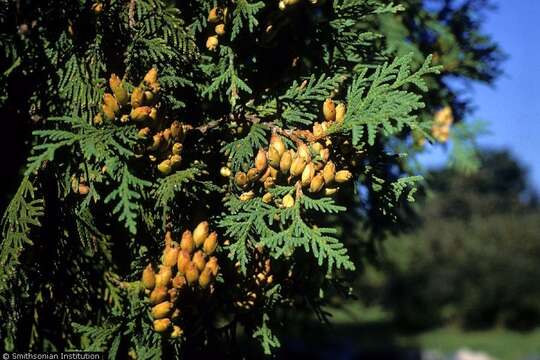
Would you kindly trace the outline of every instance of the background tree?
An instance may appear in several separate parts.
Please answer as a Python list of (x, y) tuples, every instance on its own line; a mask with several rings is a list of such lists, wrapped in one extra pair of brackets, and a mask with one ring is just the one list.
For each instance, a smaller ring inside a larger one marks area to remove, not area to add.
[[(447, 74), (489, 81), (497, 72), (497, 48), (477, 32), (472, 1), (459, 6), (447, 1), (439, 10), (422, 10), (420, 1), (400, 5), (376, 0), (189, 2), (145, 0), (95, 2), (58, 0), (49, 3), (9, 1), (2, 14), (3, 69), (1, 81), (5, 90), (1, 99), (6, 118), (12, 118), (16, 143), (6, 146), (14, 155), (7, 165), (14, 174), (27, 154), (22, 180), (5, 211), (0, 259), (0, 308), (4, 321), (0, 327), (3, 349), (53, 350), (77, 348), (107, 350), (111, 357), (151, 358), (169, 354), (219, 353), (234, 357), (238, 332), (269, 355), (280, 343), (273, 331), (281, 326), (291, 310), (312, 311), (324, 318), (321, 308), (332, 294), (349, 295), (348, 282), (374, 239), (381, 239), (388, 230), (400, 229), (408, 209), (399, 205), (412, 200), (418, 178), (412, 161), (404, 159), (403, 153), (414, 157), (424, 139), (446, 141), (449, 134), (432, 134), (434, 111), (446, 106), (444, 127), (460, 120), (456, 99), (443, 81)], [(335, 230), (359, 219), (369, 227), (368, 235), (355, 239)], [(432, 66), (429, 54), (440, 47), (436, 60), (444, 67)], [(399, 45), (406, 38), (411, 50)], [(428, 107), (420, 93), (427, 91)], [(359, 187), (361, 196), (352, 196)]]

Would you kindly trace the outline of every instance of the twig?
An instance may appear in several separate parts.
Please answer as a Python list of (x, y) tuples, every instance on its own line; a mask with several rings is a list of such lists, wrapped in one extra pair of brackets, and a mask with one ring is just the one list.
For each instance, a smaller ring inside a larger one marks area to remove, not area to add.
[(136, 4), (136, 0), (130, 0), (129, 7), (128, 16), (129, 20), (129, 24), (130, 28), (134, 28), (136, 23), (135, 22), (135, 14)]

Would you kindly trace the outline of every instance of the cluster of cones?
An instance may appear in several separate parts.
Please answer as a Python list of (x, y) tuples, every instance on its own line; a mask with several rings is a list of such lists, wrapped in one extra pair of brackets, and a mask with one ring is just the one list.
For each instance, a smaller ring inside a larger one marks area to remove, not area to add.
[(142, 283), (149, 295), (149, 301), (152, 306), (151, 313), (154, 320), (153, 325), (155, 332), (165, 333), (172, 337), (178, 337), (183, 333), (182, 326), (182, 308), (186, 309), (185, 304), (200, 294), (206, 295), (213, 291), (212, 284), (218, 273), (219, 268), (217, 258), (212, 256), (218, 244), (217, 232), (209, 232), (209, 226), (207, 221), (198, 224), (194, 231), (185, 230), (179, 243), (173, 240), (172, 232), (167, 232), (165, 239), (165, 247), (163, 253), (162, 260), (157, 274), (150, 263), (142, 273)]
[(219, 44), (219, 37), (226, 35), (226, 25), (228, 17), (228, 8), (213, 7), (209, 12), (208, 17), (208, 23), (214, 27), (214, 34), (209, 36), (207, 39), (206, 44), (207, 49), (212, 51), (216, 50)]
[[(257, 302), (263, 298), (263, 291), (274, 283), (274, 275), (272, 274), (271, 261), (269, 258), (265, 258), (261, 249), (257, 248), (254, 253), (254, 258), (250, 265), (254, 267), (250, 274), (247, 283), (238, 283), (237, 287), (240, 293), (244, 294), (244, 296), (233, 303), (236, 308), (246, 311), (250, 310), (256, 306)], [(238, 272), (241, 265), (238, 262), (236, 266)]]
[(146, 73), (142, 82), (129, 93), (127, 84), (116, 75), (112, 73), (109, 82), (112, 93), (104, 93), (101, 111), (94, 118), (94, 124), (99, 125), (105, 122), (117, 121), (121, 123), (135, 122), (139, 129), (138, 136), (147, 142), (145, 151), (152, 162), (157, 164), (156, 166), (160, 173), (166, 175), (180, 166), (182, 160), (181, 156), (183, 139), (185, 135), (185, 126), (178, 121), (168, 122), (163, 118), (158, 116), (159, 103), (158, 98), (160, 87), (157, 69), (153, 68)]

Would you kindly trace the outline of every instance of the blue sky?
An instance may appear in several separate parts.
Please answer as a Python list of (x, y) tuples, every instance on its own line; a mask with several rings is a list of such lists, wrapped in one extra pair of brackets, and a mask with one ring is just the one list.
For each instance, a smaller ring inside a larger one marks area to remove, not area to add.
[[(509, 58), (502, 65), (504, 73), (491, 87), (475, 83), (465, 96), (471, 98), (476, 109), (470, 120), (480, 119), (488, 122), (491, 134), (482, 136), (479, 140), (480, 145), (488, 147), (507, 148), (528, 168), (531, 184), (540, 192), (540, 0), (493, 0), (498, 9), (486, 13), (483, 31), (491, 36), (500, 46)], [(422, 158), (426, 164), (440, 164), (443, 157), (443, 150), (437, 150)]]

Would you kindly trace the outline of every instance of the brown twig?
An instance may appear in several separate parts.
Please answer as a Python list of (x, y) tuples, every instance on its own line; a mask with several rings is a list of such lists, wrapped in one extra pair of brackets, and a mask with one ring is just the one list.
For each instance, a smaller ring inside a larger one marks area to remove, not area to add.
[(130, 28), (134, 28), (136, 23), (135, 22), (135, 14), (136, 4), (136, 0), (130, 0), (129, 7), (128, 16), (129, 20), (129, 24)]

